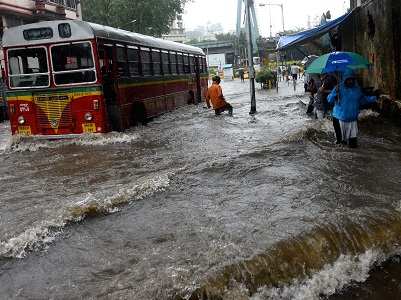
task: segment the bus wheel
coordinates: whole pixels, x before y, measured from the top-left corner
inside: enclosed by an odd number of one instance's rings
[[[141,125],[146,125],[147,123],[146,109],[143,103],[139,102],[137,102],[133,104],[132,114],[133,124],[136,125],[143,124]]]

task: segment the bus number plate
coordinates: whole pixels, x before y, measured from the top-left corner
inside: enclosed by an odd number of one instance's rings
[[[18,134],[22,136],[30,136],[32,135],[31,128],[30,126],[18,126]]]
[[[85,133],[96,133],[96,127],[95,123],[84,123],[85,124],[82,124],[84,134]]]

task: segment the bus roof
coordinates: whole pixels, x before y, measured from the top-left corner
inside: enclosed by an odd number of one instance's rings
[[[2,46],[7,48],[11,47],[40,45],[50,43],[71,42],[71,41],[92,39],[96,38],[100,38],[108,40],[112,40],[116,42],[129,43],[151,48],[155,48],[188,53],[196,55],[205,55],[202,49],[192,46],[165,40],[123,30],[101,25],[78,20],[59,20],[57,21],[48,21],[29,24],[10,28],[5,30],[2,41]],[[24,36],[24,31],[32,30],[41,28],[44,29],[52,28],[52,34],[42,39],[35,37],[27,40]],[[60,37],[59,32],[59,24],[68,23],[71,29],[71,37],[65,38]]]

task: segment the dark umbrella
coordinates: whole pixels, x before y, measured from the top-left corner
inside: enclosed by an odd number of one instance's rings
[[[306,57],[305,57],[303,61],[302,60],[302,64],[303,64],[305,69],[307,69],[310,65],[313,62],[319,57],[315,55],[310,55]]]

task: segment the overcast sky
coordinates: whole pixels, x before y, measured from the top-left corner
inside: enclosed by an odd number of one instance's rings
[[[269,12],[267,7],[258,7],[260,3],[284,3],[285,29],[302,28],[307,26],[308,14],[312,19],[316,16],[320,16],[329,9],[331,11],[333,18],[337,17],[345,13],[349,6],[349,0],[278,0],[274,1],[262,0],[255,0],[255,7],[257,11],[259,26],[262,35],[265,36],[269,34]],[[209,22],[222,24],[225,32],[235,30],[236,26],[236,22],[237,0],[194,0],[193,2],[186,5],[184,17],[184,23],[186,30],[191,30],[199,26],[204,26]],[[281,17],[281,9],[278,7],[271,7],[273,34],[282,28]]]

